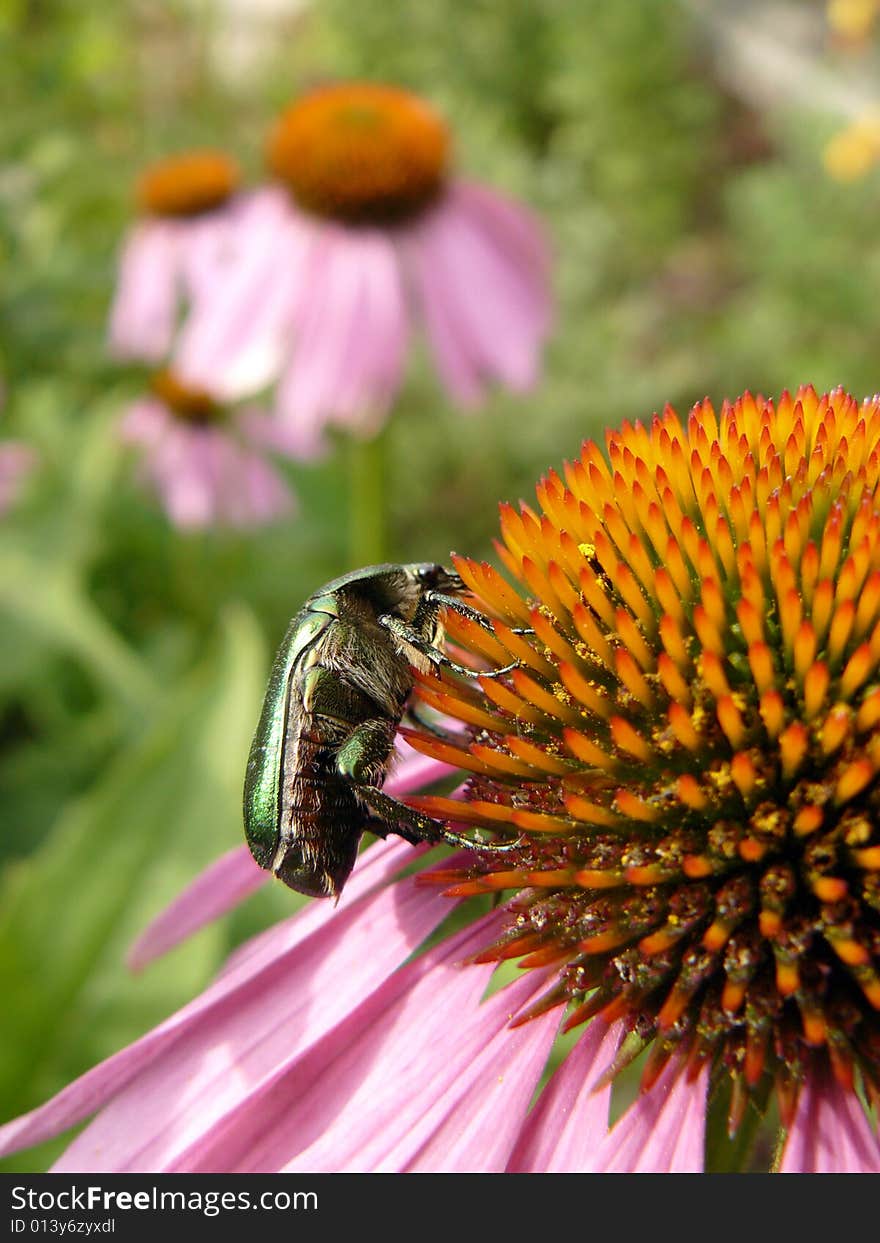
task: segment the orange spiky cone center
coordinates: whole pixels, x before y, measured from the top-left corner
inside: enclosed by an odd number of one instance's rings
[[[351,223],[402,220],[420,212],[440,194],[446,179],[450,150],[449,131],[440,117],[419,97],[396,87],[369,83],[350,83],[319,87],[289,107],[278,120],[267,143],[267,160],[270,169],[287,187],[305,210]]]
[[[522,957],[522,967],[557,965],[558,981],[533,1012],[568,1002],[571,1026],[597,1014],[626,1020],[639,1037],[619,1058],[650,1044],[643,1082],[651,1083],[673,1052],[733,1077],[731,1128],[760,1084],[775,1078],[784,1121],[791,1118],[799,1084],[812,1059],[823,1058],[842,1082],[877,1092],[880,1073],[880,397],[860,403],[839,390],[821,398],[809,387],[774,402],[746,395],[717,413],[706,400],[682,423],[673,410],[607,435],[607,457],[590,441],[562,477],[551,471],[537,487],[540,508],[502,506],[500,555],[511,581],[487,564],[459,558],[455,564],[493,629],[449,612],[448,633],[477,669],[518,663],[511,674],[466,686],[449,674],[420,691],[429,704],[465,724],[462,736],[444,741],[410,730],[412,744],[471,773],[465,804],[430,797],[413,800],[423,810],[456,822],[522,835],[524,845],[498,867],[491,856],[440,879],[457,894],[514,890],[511,930],[484,957]]]
[[[237,189],[241,180],[237,164],[222,152],[211,150],[199,150],[167,158],[150,166],[141,175],[136,186],[136,198],[140,210],[146,214],[170,217],[187,217],[211,210],[225,203]]]

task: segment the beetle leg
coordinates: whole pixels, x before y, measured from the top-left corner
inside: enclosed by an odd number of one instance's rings
[[[458,664],[432,644],[426,641],[422,634],[413,626],[394,616],[387,614],[379,615],[378,622],[403,643],[414,649],[434,665],[448,669],[462,677],[476,679],[483,677],[496,678],[508,673],[519,667],[519,661],[514,661],[498,669],[487,671],[473,670]]]
[[[487,631],[494,632],[491,622],[486,616],[454,596],[445,594],[441,592],[431,590],[425,593],[424,600],[446,607],[475,622]],[[512,633],[519,635],[534,635],[534,630],[527,627],[513,628]]]
[[[368,829],[376,835],[383,837],[392,832],[413,844],[444,841],[453,846],[491,851],[510,851],[520,844],[520,840],[509,844],[482,844],[450,830],[441,822],[423,815],[387,794],[374,784],[384,773],[395,730],[393,721],[375,717],[355,727],[337,750],[335,761],[338,773],[350,783],[355,794],[370,815]]]
[[[421,714],[418,710],[418,701],[407,704],[404,714],[407,720],[413,723],[434,736],[442,740],[451,742],[460,740],[460,733],[444,728]]]
[[[366,720],[354,727],[335,751],[335,767],[340,776],[350,783],[357,794],[362,787],[370,787],[383,779],[393,746],[396,729],[394,721],[379,717]]]
[[[522,838],[510,843],[481,843],[449,829],[441,822],[423,815],[376,787],[362,786],[357,789],[357,795],[372,814],[368,827],[377,836],[385,837],[389,833],[394,833],[414,845],[423,842],[436,843],[442,841],[458,848],[496,853],[507,853],[522,846]]]

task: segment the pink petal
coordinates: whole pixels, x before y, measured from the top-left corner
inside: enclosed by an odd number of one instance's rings
[[[275,379],[285,360],[298,303],[307,291],[307,272],[318,231],[295,211],[282,191],[265,189],[253,195],[239,222],[234,255],[224,270],[222,287],[218,287],[213,298],[200,298],[181,330],[173,366],[185,383],[208,389],[223,399],[232,401],[247,397]]]
[[[218,520],[217,492],[212,470],[212,433],[206,429],[190,428],[182,424],[172,423],[165,437],[154,449],[144,464],[172,522],[183,529],[207,528]]]
[[[419,1151],[402,1168],[409,1172],[502,1172],[508,1163],[557,1032],[558,1014],[546,1014],[516,1029],[504,1026],[474,1058],[471,1071],[466,1073],[437,1111],[448,1112]],[[522,985],[510,987],[511,996],[499,995],[497,1006],[503,1019],[511,1017],[530,997],[526,986],[533,981],[523,981]]]
[[[143,932],[132,947],[128,959],[129,967],[138,970],[235,906],[270,879],[270,874],[256,865],[248,848],[244,844],[229,851],[203,871]],[[423,787],[455,771],[450,766],[406,748],[398,747],[398,761],[386,784],[388,792],[397,796]],[[341,899],[348,903],[361,891],[362,878],[371,874],[366,867],[367,857],[371,860],[395,847],[394,860],[400,854],[400,862],[394,865],[401,869],[410,859],[402,841],[395,839],[386,843],[376,843],[363,853]]]
[[[239,475],[241,490],[240,498],[229,518],[230,524],[242,527],[249,527],[271,523],[282,517],[294,515],[299,508],[286,482],[275,468],[259,453],[248,452],[241,464]]]
[[[274,520],[294,509],[294,500],[284,480],[259,451],[249,447],[233,428],[194,425],[175,418],[160,402],[145,399],[131,406],[120,426],[120,436],[143,449],[142,473],[159,495],[171,520],[182,528],[204,528],[212,525],[247,526]]]
[[[594,1156],[592,1170],[596,1172],[624,1172],[687,1173],[702,1172],[704,1167],[705,1125],[708,1067],[704,1067],[693,1082],[682,1071],[681,1062],[673,1057],[651,1089],[642,1093],[610,1131]]]
[[[479,221],[483,232],[491,236],[498,248],[504,252],[512,266],[533,272],[536,290],[540,290],[545,296],[544,313],[548,327],[552,309],[549,297],[551,258],[547,237],[538,218],[521,203],[512,200],[481,184],[458,180],[450,191],[474,220]]]
[[[239,196],[218,209],[196,217],[189,223],[185,244],[181,248],[181,274],[188,298],[194,303],[222,296],[224,286],[230,266],[237,261],[249,223],[250,196]]]
[[[441,204],[413,229],[412,246],[416,253],[416,276],[425,306],[427,328],[442,371],[456,358],[455,342],[461,358],[449,374],[457,380],[464,356],[470,359],[470,367],[485,379],[498,379],[517,391],[530,387],[537,378],[540,346],[547,331],[549,296],[545,281],[536,272],[533,264],[518,264],[499,243],[482,208],[475,211],[471,199],[453,189]]]
[[[449,899],[417,888],[411,879],[369,894],[336,914],[305,939],[295,932],[296,949],[279,952],[277,938],[271,963],[259,971],[255,959],[266,957],[266,941],[261,955],[250,957],[222,976],[200,999],[199,1007],[172,1046],[159,1052],[73,1142],[54,1169],[58,1170],[159,1171],[190,1166],[187,1150],[211,1145],[216,1127],[225,1135],[230,1117],[283,1068],[292,1065],[378,988],[450,911]],[[232,1168],[223,1152],[219,1168]]]
[[[313,902],[298,915],[275,926],[249,944],[247,954],[239,952],[239,962],[228,965],[223,975],[199,996],[146,1035],[75,1080],[44,1105],[0,1128],[0,1155],[35,1144],[70,1127],[95,1112],[186,1033],[204,1024],[210,1027],[213,1017],[236,1005],[239,992],[261,988],[260,981],[288,971],[288,959],[297,956],[301,942],[321,932],[337,913],[330,903]],[[345,892],[355,897],[350,909],[359,913],[364,903],[358,903],[409,861],[411,849],[404,841],[379,842],[360,858]]]
[[[362,306],[353,347],[346,360],[346,379],[330,412],[333,422],[355,429],[363,435],[375,434],[386,416],[389,404],[400,387],[408,339],[408,315],[397,252],[391,240],[378,229],[361,236],[361,252]]]
[[[613,1056],[620,1039],[621,1029],[618,1023],[610,1027],[595,1018],[588,1026],[585,1033],[554,1073],[528,1117],[507,1167],[510,1172],[582,1172],[590,1170],[597,1150],[608,1132],[611,1084],[593,1092],[592,1086],[600,1071]]]
[[[136,971],[243,901],[266,882],[268,873],[256,865],[246,845],[229,850],[201,873],[147,928],[135,942],[128,955],[128,966]]]
[[[136,227],[125,242],[120,259],[117,287],[110,318],[110,349],[117,357],[158,361],[169,351],[175,326],[179,293],[181,233],[175,223],[148,219]]]
[[[449,278],[443,266],[443,257],[436,244],[434,232],[424,228],[418,231],[410,230],[403,233],[399,243],[403,260],[413,279],[428,338],[442,382],[452,397],[462,406],[471,407],[478,403],[482,394],[479,369],[456,309],[455,282]]]
[[[292,513],[296,507],[288,487],[274,466],[260,452],[249,448],[240,436],[217,429],[212,441],[212,475],[218,519],[225,525],[244,528],[270,522],[283,515]]]
[[[787,1137],[780,1173],[880,1173],[880,1145],[876,1134],[855,1093],[842,1087],[826,1069],[810,1074],[801,1091],[795,1120]]]
[[[379,230],[353,229],[324,224],[309,286],[298,317],[294,352],[278,391],[278,416],[289,432],[291,449],[307,456],[320,447],[323,427],[330,421],[373,431],[386,411],[389,398],[399,384],[406,344],[406,315],[396,256],[392,246]]]
[[[536,982],[525,976],[480,1005],[481,988],[471,978],[476,971],[484,987],[487,977],[484,966],[460,965],[453,954],[433,965],[430,977],[419,981],[382,1014],[370,1030],[383,1051],[356,1090],[356,1098],[344,1105],[344,1117],[286,1167],[290,1170],[399,1171],[502,1170],[555,1034],[555,1024],[537,1023],[515,1032],[508,1025],[510,1017],[534,995]],[[451,1039],[449,1013],[462,1016]],[[478,943],[485,943],[487,928],[479,930]]]
[[[350,1153],[354,1162],[364,1125],[370,1135],[381,1122],[389,1092],[401,1108],[403,1095],[395,1085],[410,1082],[429,1048],[437,1054],[435,1027],[448,1032],[448,1005],[453,997],[462,1011],[476,1007],[492,969],[461,967],[460,959],[483,945],[485,936],[501,924],[496,913],[471,926],[406,965],[307,1048],[269,1069],[263,1083],[209,1136],[181,1158],[188,1170],[272,1171],[284,1168],[343,1169]],[[442,1007],[424,1006],[438,986],[449,985]],[[435,1013],[442,1008],[446,1022]]]

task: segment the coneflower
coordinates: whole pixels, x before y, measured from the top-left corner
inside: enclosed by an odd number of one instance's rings
[[[191,317],[182,331],[177,365],[188,381],[209,386],[234,399],[278,380],[277,405],[294,451],[305,456],[321,449],[323,427],[336,422],[368,436],[376,431],[400,387],[413,323],[422,322],[445,389],[463,407],[478,403],[488,381],[521,391],[536,382],[550,315],[547,247],[540,226],[524,207],[483,186],[460,179],[453,173],[450,131],[443,120],[422,98],[395,86],[358,82],[326,85],[306,93],[277,119],[267,142],[267,166],[274,184],[253,193],[248,227],[238,231],[239,257],[208,314]]]
[[[465,808],[436,797],[416,800],[425,812],[489,828],[514,826],[528,839],[514,867],[479,864],[432,877],[455,895],[514,891],[509,927],[480,960],[519,958],[521,967],[554,968],[554,983],[523,1017],[565,1003],[569,1028],[595,1017],[623,1022],[628,1033],[606,1074],[612,1075],[647,1047],[641,1086],[649,1088],[671,1063],[691,1081],[729,1082],[729,1130],[736,1131],[749,1101],[761,1107],[773,1082],[783,1127],[793,1127],[802,1092],[876,1102],[880,1079],[880,505],[880,397],[860,404],[840,390],[821,398],[805,388],[774,403],[747,395],[717,413],[707,400],[693,408],[684,427],[673,411],[607,435],[607,458],[590,442],[562,478],[552,471],[538,485],[539,508],[502,506],[500,556],[514,587],[488,564],[458,558],[455,565],[483,608],[496,619],[494,639],[459,615],[448,617],[449,633],[489,665],[519,662],[508,681],[483,679],[478,693],[454,686],[421,691],[427,701],[470,726],[465,740],[442,741],[408,732],[412,745],[471,773]]]
[[[120,437],[139,452],[139,473],[158,495],[170,519],[180,528],[205,528],[215,526],[245,527],[268,523],[294,510],[294,498],[287,484],[267,455],[277,438],[270,419],[255,408],[227,409],[207,392],[183,384],[171,369],[156,372],[150,380],[151,394],[131,403],[120,423]]]
[[[425,763],[470,773],[460,797],[409,796],[414,806],[451,824],[520,839],[512,858],[469,851],[406,880],[393,878],[413,852],[388,840],[366,852],[336,909],[320,902],[241,949],[201,998],[0,1134],[0,1151],[34,1142],[100,1109],[57,1168],[85,1170],[702,1170],[709,1117],[722,1106],[730,1132],[766,1112],[774,1095],[783,1127],[773,1168],[803,1171],[880,1170],[880,1149],[869,1114],[880,1084],[880,884],[880,505],[880,402],[804,389],[773,402],[747,395],[717,413],[703,401],[683,425],[673,410],[607,435],[607,456],[589,441],[576,462],[540,481],[537,509],[503,507],[499,555],[509,577],[487,563],[455,559],[493,631],[450,613],[446,626],[460,658],[488,672],[516,663],[502,678],[421,680],[420,697],[461,729],[406,731]],[[237,900],[258,881],[245,848],[216,865],[138,947],[141,961]],[[480,894],[506,895],[505,903],[413,957],[450,905]],[[609,1105],[615,1077],[644,1054],[638,1099],[609,1130]],[[541,1075],[560,1024],[584,1032],[540,1092]],[[516,983],[484,996],[499,959],[523,967]]]

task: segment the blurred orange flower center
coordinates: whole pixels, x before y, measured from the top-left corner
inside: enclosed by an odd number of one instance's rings
[[[138,181],[136,192],[138,206],[144,213],[163,216],[189,216],[210,210],[222,204],[235,192],[240,182],[240,172],[235,162],[221,151],[203,150],[178,155],[153,164],[144,171]]]
[[[184,420],[195,423],[203,423],[213,421],[217,416],[219,407],[210,394],[206,390],[185,386],[171,370],[166,369],[156,373],[151,377],[150,386],[153,392],[173,414]]]
[[[397,87],[365,83],[328,86],[315,90],[288,108],[279,118],[268,140],[267,159],[270,170],[288,186],[298,203],[307,210],[351,222],[406,218],[422,209],[440,193],[447,173],[450,143],[448,127],[422,99]]]

